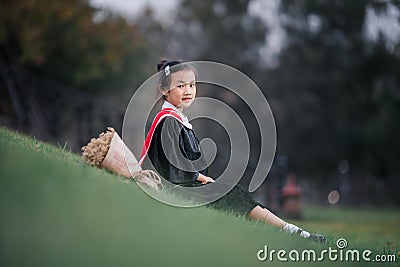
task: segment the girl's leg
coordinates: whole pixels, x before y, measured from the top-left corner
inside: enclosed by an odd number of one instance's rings
[[[247,216],[252,219],[259,220],[271,225],[278,227],[286,232],[290,233],[291,234],[297,234],[304,238],[308,238],[317,241],[323,242],[325,241],[325,237],[323,235],[311,234],[308,232],[303,230],[295,225],[286,222],[277,216],[267,209],[259,206],[257,206],[249,212]]]
[[[249,212],[247,216],[252,219],[259,220],[271,225],[278,227],[282,229],[285,225],[287,223],[267,209],[259,206],[256,206],[254,209]]]

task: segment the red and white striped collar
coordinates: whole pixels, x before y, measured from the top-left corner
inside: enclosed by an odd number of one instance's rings
[[[192,129],[193,128],[191,123],[189,121],[186,115],[180,111],[179,110],[178,108],[169,102],[168,101],[164,101],[163,106],[162,104],[162,109],[169,108],[173,109],[182,119],[182,124],[186,127],[190,129]]]
[[[188,122],[188,118],[173,105],[169,102],[165,101],[159,113],[155,117],[147,135],[143,146],[139,160],[139,164],[142,165],[146,157],[151,144],[154,133],[156,128],[161,121],[165,118],[170,116],[175,118],[176,119],[186,127],[190,129],[192,129],[192,125]]]

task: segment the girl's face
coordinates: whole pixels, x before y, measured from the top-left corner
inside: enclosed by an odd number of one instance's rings
[[[189,107],[195,99],[196,93],[196,86],[195,75],[192,70],[182,70],[171,74],[171,81],[169,90],[161,93],[165,96],[165,99],[176,107],[181,111],[185,108]]]

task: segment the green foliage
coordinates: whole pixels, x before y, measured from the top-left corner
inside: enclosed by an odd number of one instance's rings
[[[20,1],[3,1],[0,5],[0,48],[3,56],[14,63],[20,65],[46,77],[77,88],[93,92],[108,90],[116,90],[137,88],[139,82],[144,79],[141,64],[146,58],[149,52],[141,34],[135,25],[128,24],[124,19],[106,11],[98,11],[91,7],[87,1],[79,0],[59,1],[37,0],[32,1],[24,0]]]
[[[288,19],[285,25],[288,35],[288,45],[281,55],[279,67],[265,76],[264,83],[271,82],[274,101],[276,101],[276,112],[280,134],[278,152],[289,156],[293,168],[302,173],[328,176],[335,173],[339,160],[346,159],[350,162],[351,173],[356,176],[373,175],[384,178],[388,187],[395,188],[397,178],[400,173],[398,165],[394,163],[400,144],[395,136],[399,129],[400,115],[398,89],[400,85],[399,75],[400,63],[397,48],[393,51],[388,50],[383,39],[376,43],[369,42],[365,37],[363,31],[366,9],[370,5],[382,9],[383,1],[336,1],[329,3],[322,1],[304,0],[306,1],[282,1],[282,12]],[[315,17],[321,22],[318,30],[312,31],[309,25],[310,15]],[[375,6],[378,2],[382,5]]]
[[[314,231],[327,233],[330,241],[327,245],[315,244],[283,233],[263,224],[249,221],[244,218],[206,208],[179,208],[161,204],[147,195],[134,183],[128,183],[122,178],[89,166],[82,161],[78,156],[28,137],[22,136],[0,127],[0,210],[1,214],[0,225],[1,244],[0,249],[0,265],[5,266],[199,266],[258,266],[272,262],[259,263],[255,254],[266,245],[271,249],[298,249],[314,249],[318,252],[331,245],[334,249],[336,239],[345,236],[352,248],[361,249],[367,248],[376,253],[394,253],[399,250],[398,224],[400,219],[398,210],[365,210],[318,207],[307,209],[307,220],[298,223],[305,227],[313,227]],[[318,266],[322,264],[330,266],[365,266],[365,262],[331,262],[316,263],[302,262],[304,266]],[[273,266],[287,266],[286,262],[273,261]],[[381,262],[378,266],[393,266]]]

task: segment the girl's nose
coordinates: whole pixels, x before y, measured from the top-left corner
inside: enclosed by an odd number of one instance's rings
[[[192,92],[192,88],[190,84],[185,84],[185,94],[191,94]]]

